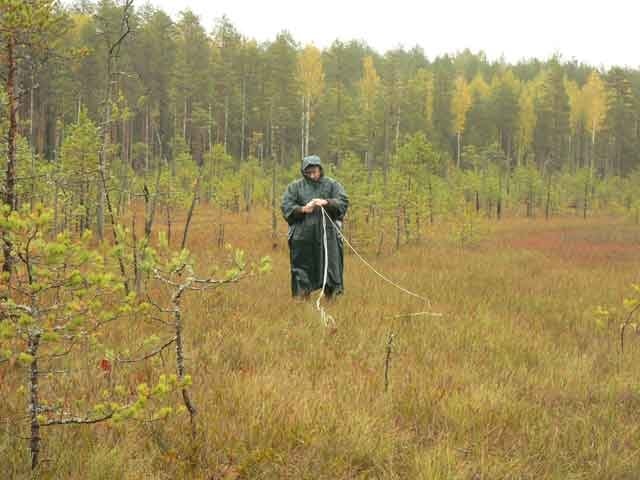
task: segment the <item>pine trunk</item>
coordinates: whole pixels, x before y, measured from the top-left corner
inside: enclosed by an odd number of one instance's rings
[[[246,131],[245,133],[246,127],[246,81],[243,77],[242,86],[242,101],[241,124],[241,135],[240,156],[241,162],[244,162],[245,156],[245,139]]]
[[[309,154],[309,148],[310,126],[310,115],[311,101],[310,96],[307,96],[307,102],[305,114],[305,131],[304,148],[305,156]]]
[[[34,470],[38,467],[41,438],[40,435],[40,424],[38,417],[41,408],[39,398],[39,376],[37,354],[40,341],[40,334],[30,332],[28,342],[28,353],[32,356],[32,361],[29,367],[29,403],[30,435],[29,444],[31,459],[31,469]]]
[[[228,151],[228,128],[229,106],[229,99],[228,95],[226,96],[225,97],[225,102],[224,123],[224,150],[226,154]]]
[[[10,34],[7,44],[7,69],[6,90],[8,99],[9,121],[9,125],[7,141],[7,160],[5,184],[4,199],[4,204],[11,210],[16,210],[16,194],[15,190],[16,180],[16,158],[17,116],[18,101],[15,89],[15,82],[17,74],[17,62],[15,56],[15,38]],[[11,244],[3,232],[3,251],[4,255],[3,272],[10,275],[12,268],[12,261]]]
[[[300,136],[301,158],[303,158],[306,156],[305,151],[305,114],[306,104],[305,97],[303,94],[301,97],[301,107],[300,128]]]

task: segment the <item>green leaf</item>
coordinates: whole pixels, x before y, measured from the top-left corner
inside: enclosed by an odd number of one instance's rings
[[[25,352],[21,352],[18,356],[18,362],[26,366],[31,364],[35,361],[35,357],[30,354]]]
[[[138,394],[142,397],[148,397],[151,393],[149,388],[147,384],[146,383],[142,383],[138,385],[137,390]]]
[[[154,414],[153,418],[156,419],[162,419],[166,418],[173,413],[173,408],[168,406],[160,409]]]

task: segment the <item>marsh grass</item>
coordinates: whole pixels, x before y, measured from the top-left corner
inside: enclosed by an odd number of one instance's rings
[[[188,418],[179,414],[154,423],[130,422],[46,431],[41,478],[126,479],[200,478],[204,479],[267,478],[323,479],[352,478],[422,479],[521,478],[636,478],[640,469],[640,368],[640,343],[630,337],[623,362],[617,349],[618,327],[596,328],[595,306],[620,304],[631,283],[639,281],[640,235],[636,226],[610,218],[534,220],[504,218],[467,249],[451,238],[448,225],[437,225],[417,244],[408,244],[393,254],[393,244],[383,246],[384,255],[366,252],[378,268],[403,285],[430,297],[441,317],[393,317],[397,314],[420,311],[424,305],[377,280],[352,254],[346,257],[346,295],[327,306],[338,323],[335,332],[323,327],[312,303],[294,303],[289,296],[288,254],[283,234],[278,249],[272,250],[268,213],[219,217],[219,212],[202,208],[195,217],[188,245],[205,266],[222,260],[227,253],[216,245],[217,222],[225,222],[226,241],[257,257],[268,253],[273,256],[274,272],[251,282],[184,299],[185,347],[199,429],[195,442],[190,439]],[[17,366],[3,371],[0,440],[1,478],[29,478],[26,443],[18,437],[25,433],[16,421],[24,411],[16,387],[23,377]],[[171,366],[159,362],[134,368],[123,377],[131,382],[152,381]],[[135,321],[115,334],[134,340],[151,334],[152,325]],[[395,333],[386,394],[384,368],[389,331]],[[102,382],[87,374],[84,383]]]

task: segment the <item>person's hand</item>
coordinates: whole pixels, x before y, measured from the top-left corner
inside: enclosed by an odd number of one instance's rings
[[[302,208],[302,212],[306,214],[311,213],[315,210],[316,207],[323,207],[327,205],[328,201],[324,199],[315,198],[310,201],[303,207]]]

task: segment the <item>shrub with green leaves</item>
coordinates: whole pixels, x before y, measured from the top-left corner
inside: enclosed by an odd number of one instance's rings
[[[640,333],[640,323],[637,318],[640,313],[640,284],[631,284],[632,292],[630,296],[624,298],[621,311],[616,308],[607,308],[600,306],[597,307],[595,312],[596,316],[596,323],[599,328],[604,328],[608,325],[615,325],[617,319],[619,322],[620,348],[624,353],[625,343],[625,332],[630,329],[637,334]]]
[[[146,308],[145,304],[138,304],[134,294],[125,295],[121,279],[113,274],[107,260],[90,247],[91,233],[87,229],[79,239],[66,231],[55,235],[51,232],[52,212],[37,205],[33,210],[10,211],[5,206],[0,217],[0,229],[11,246],[11,253],[14,258],[12,275],[4,274],[1,282],[0,317],[0,363],[11,368],[23,369],[25,382],[15,394],[24,398],[28,421],[32,469],[38,465],[41,442],[41,427],[76,424],[91,424],[114,418],[128,418],[142,416],[151,396],[161,392],[156,389],[147,391],[142,385],[135,394],[113,385],[96,398],[94,392],[100,390],[101,377],[111,374],[112,362],[104,353],[109,350],[104,343],[106,334],[115,327],[118,320],[127,319]],[[77,365],[86,365],[82,370]]]
[[[158,249],[149,249],[141,266],[155,285],[153,290],[159,293],[159,298],[155,302],[149,295],[149,301],[159,314],[167,318],[158,320],[166,326],[163,335],[168,338],[161,345],[140,360],[145,360],[156,356],[171,345],[175,345],[175,378],[177,379],[185,407],[190,416],[193,437],[196,433],[195,418],[197,411],[189,393],[188,387],[191,382],[191,375],[187,374],[187,370],[184,337],[185,315],[182,305],[182,301],[186,292],[199,292],[239,281],[249,276],[267,273],[271,268],[271,257],[263,257],[257,265],[250,264],[246,259],[244,251],[236,249],[231,256],[229,268],[223,271],[216,267],[212,268],[207,276],[199,277],[196,273],[197,266],[195,259],[186,248],[178,251],[170,249],[166,236],[160,235]]]

